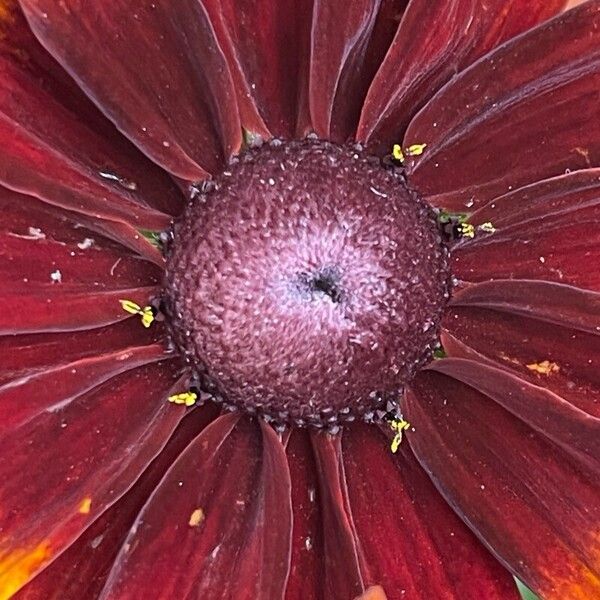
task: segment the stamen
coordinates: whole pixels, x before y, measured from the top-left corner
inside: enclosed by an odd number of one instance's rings
[[[168,401],[175,404],[180,405],[184,405],[190,407],[194,405],[199,397],[195,392],[189,391],[181,393],[169,396]]]
[[[124,311],[130,314],[137,315],[141,316],[141,320],[142,324],[145,328],[149,328],[155,319],[154,309],[150,306],[142,307],[136,303],[130,300],[119,300]]]
[[[427,144],[423,143],[421,144],[414,144],[408,147],[406,151],[407,155],[412,156],[418,156],[422,155],[424,151],[427,146]]]
[[[392,150],[392,154],[393,158],[401,163],[403,163],[405,159],[405,157],[401,147],[399,144],[395,144]]]
[[[391,452],[395,454],[398,450],[403,438],[403,432],[408,430],[411,426],[409,422],[402,418],[390,421],[390,426],[392,430],[396,432],[396,433],[391,443]]]
[[[458,225],[458,230],[461,237],[472,239],[474,238],[476,233],[474,225],[467,223],[462,223]]]

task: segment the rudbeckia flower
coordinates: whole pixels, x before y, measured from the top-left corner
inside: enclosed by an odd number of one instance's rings
[[[591,0],[567,11],[561,0],[0,0],[0,600],[181,599],[311,600],[518,599],[515,576],[545,599],[578,600],[600,598],[600,227],[600,0]]]

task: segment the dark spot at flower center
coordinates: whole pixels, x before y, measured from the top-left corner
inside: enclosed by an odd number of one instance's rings
[[[299,276],[299,284],[301,289],[308,292],[326,297],[333,303],[339,303],[342,298],[342,289],[339,275],[335,269],[331,268],[325,268],[314,274],[301,273]]]
[[[360,149],[313,140],[269,144],[244,153],[205,190],[192,201],[176,225],[167,267],[165,301],[171,335],[192,369],[199,386],[228,405],[283,423],[332,427],[342,420],[382,416],[395,404],[404,386],[429,359],[436,344],[441,314],[448,297],[447,253],[432,210],[407,187],[401,170],[386,166]]]

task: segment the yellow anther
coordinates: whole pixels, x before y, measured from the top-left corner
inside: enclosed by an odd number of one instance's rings
[[[142,310],[140,306],[134,302],[129,300],[120,300],[121,305],[124,311],[129,313],[132,314],[140,314]]]
[[[396,432],[396,433],[391,443],[391,452],[395,454],[398,450],[403,438],[403,432],[408,430],[411,426],[409,422],[404,419],[395,419],[390,422],[390,426],[392,430]]]
[[[142,309],[141,318],[142,316],[142,323],[145,328],[149,328],[155,319],[153,309],[149,306],[147,306]]]
[[[392,151],[392,155],[394,159],[402,163],[405,159],[404,154],[400,145],[396,143],[393,147]]]
[[[179,393],[174,395],[171,395],[168,399],[169,402],[180,405],[184,405],[188,407],[193,406],[196,402],[198,397],[195,392],[188,391],[188,392]]]
[[[149,328],[155,319],[153,310],[151,306],[142,307],[136,303],[130,300],[120,300],[121,305],[124,311],[128,313],[141,316],[142,323],[145,328]]]
[[[490,222],[484,222],[486,223],[482,223],[479,227],[480,230],[487,233],[494,233],[496,230],[492,223]]]
[[[458,227],[459,232],[461,236],[467,238],[471,238],[471,239],[475,237],[475,228],[472,224],[466,223],[461,223]]]
[[[422,155],[427,145],[427,144],[422,143],[424,144],[414,144],[408,147],[406,151],[406,153],[410,156],[418,156]]]

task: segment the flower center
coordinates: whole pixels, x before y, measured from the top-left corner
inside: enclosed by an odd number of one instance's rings
[[[165,305],[172,337],[195,373],[199,387],[225,403],[285,424],[335,426],[339,421],[382,416],[393,407],[404,386],[430,358],[437,341],[438,326],[448,295],[447,253],[433,211],[407,187],[401,169],[386,166],[360,149],[314,140],[272,143],[244,153],[203,192],[192,201],[177,224],[167,266]]]

